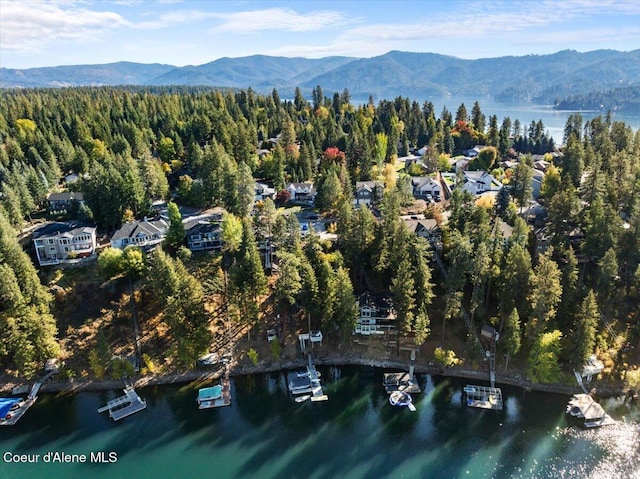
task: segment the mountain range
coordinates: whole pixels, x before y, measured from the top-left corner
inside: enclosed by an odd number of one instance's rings
[[[566,50],[547,55],[514,56],[469,60],[431,53],[416,53],[393,51],[372,58],[328,57],[317,59],[278,57],[261,55],[238,58],[223,58],[202,65],[178,67],[165,64],[145,64],[124,62],[96,65],[83,65],[20,69],[0,68],[0,87],[46,87],[124,85],[176,85],[251,88],[259,92],[269,92],[275,87],[283,97],[291,96],[298,85],[306,96],[318,84],[328,94],[348,88],[353,98],[392,98],[399,95],[422,99],[452,95],[490,96],[499,101],[528,101],[549,103],[573,95],[581,95],[623,87],[640,85],[640,49],[628,52],[601,50],[581,53],[573,50]]]

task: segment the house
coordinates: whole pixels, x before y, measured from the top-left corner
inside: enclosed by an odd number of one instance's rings
[[[467,150],[464,150],[463,153],[466,157],[473,158],[477,157],[480,151],[488,147],[485,145],[477,145],[472,148]]]
[[[78,175],[74,173],[70,173],[64,177],[64,181],[66,185],[70,184],[75,183],[79,180],[79,175]]]
[[[315,199],[316,191],[312,183],[289,183],[285,189],[290,193],[290,200],[295,201],[304,201],[313,202]]]
[[[368,206],[377,203],[382,198],[384,190],[384,186],[382,183],[373,181],[358,181],[356,183],[354,205],[358,206],[363,204]]]
[[[467,169],[470,162],[469,158],[462,156],[451,157],[448,161],[450,169],[457,173],[459,171]]]
[[[358,309],[358,316],[355,329],[353,334],[368,335],[378,335],[388,333],[396,329],[396,320],[397,316],[394,308],[392,299],[389,293],[379,295],[375,295],[369,292],[366,292],[357,298],[356,302]]]
[[[142,220],[128,222],[121,226],[113,235],[110,242],[112,247],[116,248],[123,249],[130,245],[136,245],[147,251],[152,249],[164,240],[169,224],[163,217],[159,216],[150,220],[146,217]]]
[[[81,192],[67,191],[68,192],[54,193],[50,193],[47,199],[49,206],[49,211],[54,212],[65,211],[76,202],[80,204],[84,202],[83,193]]]
[[[413,196],[417,199],[426,199],[430,197],[433,198],[441,197],[442,187],[438,181],[431,177],[411,177],[412,190]]]
[[[254,202],[265,200],[267,198],[274,199],[275,195],[275,189],[270,187],[265,184],[256,182],[254,187],[255,191]]]
[[[41,266],[64,264],[74,264],[91,261],[96,258],[96,228],[92,226],[87,226],[71,223],[56,222],[48,224],[34,232],[32,237],[37,258]]]
[[[495,226],[496,230],[500,232],[504,241],[506,242],[510,240],[513,235],[513,227],[508,224],[503,220],[497,216]]]
[[[424,238],[430,245],[433,250],[442,250],[442,236],[441,231],[437,222],[435,219],[417,219],[411,217],[409,218],[403,218],[405,227],[412,233],[421,238]]]
[[[485,171],[480,170],[478,171],[463,171],[464,179],[463,190],[469,191],[473,195],[475,195],[489,191],[499,191],[502,186],[493,176]]]
[[[210,215],[205,217],[199,217],[194,220],[187,220],[184,224],[187,243],[187,247],[192,251],[200,251],[219,250],[222,249],[221,222],[217,215]]]

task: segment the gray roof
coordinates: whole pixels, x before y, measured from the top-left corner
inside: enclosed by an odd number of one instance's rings
[[[48,237],[65,236],[72,237],[84,233],[94,234],[96,227],[85,224],[74,222],[70,222],[66,223],[62,222],[53,222],[55,223],[50,223],[34,231],[32,235],[32,239],[46,238]]]
[[[145,219],[138,221],[128,222],[121,226],[114,234],[111,239],[112,241],[121,239],[122,238],[130,238],[142,235],[164,234],[168,228],[168,224],[166,220],[160,216],[151,220]]]
[[[48,196],[48,201],[70,201],[72,200],[83,201],[83,193],[79,192],[67,191],[68,192],[52,193]]]

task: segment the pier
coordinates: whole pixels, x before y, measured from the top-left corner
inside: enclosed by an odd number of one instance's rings
[[[37,395],[41,387],[47,380],[58,372],[58,368],[56,367],[48,372],[44,377],[36,382],[32,387],[27,397],[23,399],[21,398],[6,398],[0,406],[0,425],[14,425],[37,400]]]
[[[106,406],[100,408],[96,411],[100,413],[108,411],[111,418],[115,421],[122,419],[146,408],[147,406],[145,401],[141,399],[132,386],[127,386],[124,390],[124,395],[112,400],[108,402]]]
[[[391,394],[396,391],[412,394],[416,394],[422,392],[418,383],[415,377],[414,373],[416,353],[415,349],[411,349],[411,360],[409,368],[409,372],[384,373],[383,385],[387,393]]]
[[[220,384],[212,387],[205,388],[201,388],[198,393],[197,401],[199,409],[204,409],[222,407],[231,405],[231,397],[230,386],[229,369],[227,365],[225,375]]]

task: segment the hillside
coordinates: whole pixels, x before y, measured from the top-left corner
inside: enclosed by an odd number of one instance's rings
[[[365,98],[371,95],[376,99],[391,98],[401,95],[416,98],[440,97],[450,95],[492,96],[499,101],[531,101],[539,103],[552,103],[572,95],[582,95],[640,84],[640,50],[625,52],[602,50],[583,53],[571,50],[565,50],[549,55],[534,55],[467,60],[433,53],[415,53],[394,51],[372,58],[329,57],[318,59],[275,57],[260,55],[238,58],[223,58],[202,65],[178,67],[158,64],[140,64],[123,62],[101,65],[64,66],[21,70],[2,68],[0,72],[0,87],[52,87],[86,85],[197,85],[242,88],[250,87],[265,94],[275,88],[284,96],[292,95],[298,85],[307,96],[316,85],[321,85],[326,92],[341,91],[347,87],[354,98]]]

